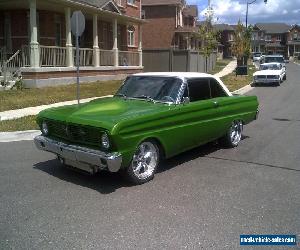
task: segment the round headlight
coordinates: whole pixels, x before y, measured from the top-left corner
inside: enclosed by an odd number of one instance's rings
[[[101,138],[102,147],[106,149],[108,149],[110,146],[109,139],[107,133],[104,133]]]
[[[48,135],[49,131],[47,123],[44,121],[42,123],[42,129],[41,127],[42,132],[44,135]]]

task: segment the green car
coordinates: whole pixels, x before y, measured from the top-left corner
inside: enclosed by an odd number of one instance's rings
[[[142,184],[152,179],[162,159],[167,159],[180,153],[218,139],[227,146],[236,147],[241,139],[243,126],[256,119],[258,112],[258,102],[256,96],[246,96],[232,95],[220,79],[208,74],[198,73],[163,73],[142,73],[133,75],[127,78],[116,94],[112,97],[97,99],[85,104],[74,105],[48,109],[40,112],[37,118],[42,134],[36,137],[34,141],[38,149],[54,153],[63,164],[93,173],[103,170],[114,172],[122,171],[133,183]]]

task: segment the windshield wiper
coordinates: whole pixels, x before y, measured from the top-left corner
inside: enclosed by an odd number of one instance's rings
[[[140,95],[142,96],[133,96],[133,98],[141,99],[145,99],[154,103],[155,103],[155,100],[149,96],[145,95]]]

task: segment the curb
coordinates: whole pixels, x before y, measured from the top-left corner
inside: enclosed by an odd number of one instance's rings
[[[239,89],[232,92],[233,94],[237,94],[242,95],[254,89],[255,88],[251,86],[252,84],[251,82],[250,84],[243,87]]]
[[[11,142],[22,141],[26,141],[33,140],[34,137],[41,134],[41,131],[37,130],[30,130],[26,131],[8,132],[0,132],[0,142]]]

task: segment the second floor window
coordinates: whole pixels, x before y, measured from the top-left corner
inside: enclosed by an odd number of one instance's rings
[[[281,41],[281,35],[277,35],[276,37],[276,41]]]
[[[137,1],[133,0],[127,0],[127,3],[130,4],[135,5],[135,2]]]
[[[300,37],[299,37],[297,32],[296,31],[293,35],[293,40],[299,40],[300,38]]]
[[[127,31],[128,35],[128,46],[135,46],[135,34],[134,36],[135,32],[135,28],[133,26],[129,26]]]
[[[270,35],[266,35],[265,40],[267,41],[271,41],[272,40]]]

